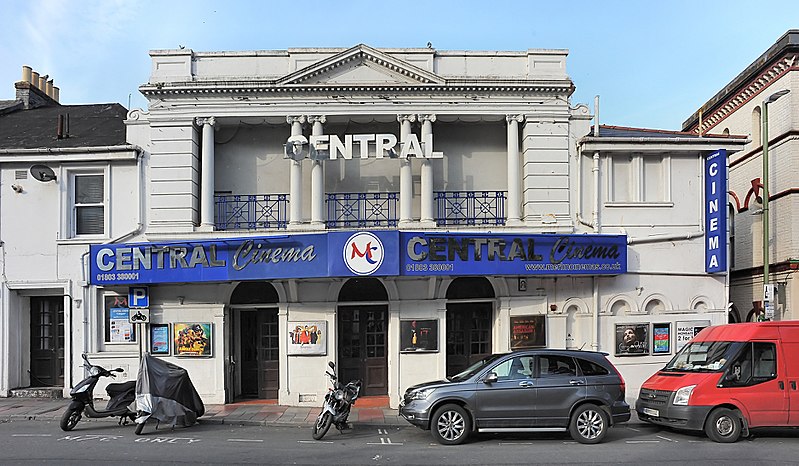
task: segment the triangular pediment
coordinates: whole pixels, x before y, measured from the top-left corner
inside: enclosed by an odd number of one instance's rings
[[[308,66],[286,76],[278,81],[277,85],[308,85],[312,86],[327,85],[391,85],[408,86],[438,84],[444,84],[445,80],[433,73],[373,48],[361,44]]]

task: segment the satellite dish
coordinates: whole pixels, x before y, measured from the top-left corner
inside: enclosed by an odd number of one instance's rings
[[[54,172],[49,166],[43,165],[38,164],[31,167],[30,171],[32,176],[37,180],[43,182],[55,181],[57,178]]]

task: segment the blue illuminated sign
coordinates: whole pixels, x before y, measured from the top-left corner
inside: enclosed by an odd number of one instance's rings
[[[705,236],[706,240],[705,247],[705,268],[707,273],[727,272],[727,157],[726,150],[721,149],[708,155],[705,161]]]
[[[401,270],[403,275],[553,275],[611,275],[625,273],[627,269],[626,235],[559,235],[549,234],[527,235],[449,234],[402,233],[401,238],[405,248]]]
[[[519,235],[465,234],[435,234],[419,232],[377,231],[338,231],[323,233],[257,237],[196,242],[91,245],[91,283],[95,285],[113,285],[209,282],[278,279],[366,276],[433,275],[609,275],[625,273],[627,268],[626,236],[607,235]]]

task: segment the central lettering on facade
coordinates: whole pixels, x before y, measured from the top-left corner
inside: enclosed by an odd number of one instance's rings
[[[348,134],[343,136],[343,140],[337,135],[311,135],[308,141],[302,136],[295,135],[288,139],[287,146],[310,144],[311,158],[320,159],[326,154],[329,159],[334,160],[340,158],[347,160],[353,159],[357,153],[357,158],[366,159],[370,157],[381,158],[400,158],[404,159],[410,157],[435,159],[443,157],[443,152],[432,151],[432,135],[425,142],[420,142],[418,137],[412,133],[407,136],[405,141],[399,142],[395,134],[385,133],[378,134]]]

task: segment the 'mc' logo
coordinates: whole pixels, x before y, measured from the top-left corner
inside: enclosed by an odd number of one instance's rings
[[[359,232],[352,235],[345,243],[343,254],[344,262],[350,271],[357,275],[369,275],[377,271],[383,262],[385,250],[382,243],[376,235],[366,232]]]

